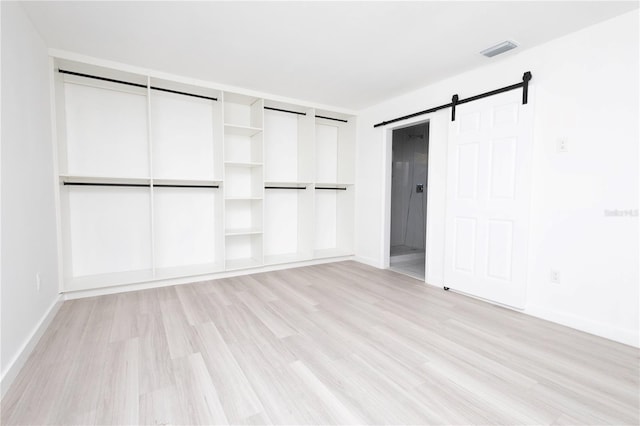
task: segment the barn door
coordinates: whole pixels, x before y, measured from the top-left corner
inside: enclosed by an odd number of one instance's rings
[[[514,307],[523,308],[526,294],[528,229],[531,186],[530,182],[532,151],[532,104],[523,105],[521,91],[516,90],[458,106],[456,110],[456,121],[451,122],[448,145],[446,237],[445,252],[445,286],[455,290]]]

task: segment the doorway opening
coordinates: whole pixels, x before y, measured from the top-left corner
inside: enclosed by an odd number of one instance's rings
[[[392,139],[392,167],[390,227],[390,269],[425,281],[425,264],[427,197],[429,126],[428,121],[412,126],[393,130]]]

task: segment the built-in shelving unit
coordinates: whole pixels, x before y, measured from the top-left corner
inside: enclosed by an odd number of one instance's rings
[[[63,292],[202,275],[353,254],[353,233],[355,117],[345,115],[167,79],[55,58],[54,80],[58,157],[60,228],[64,277]]]

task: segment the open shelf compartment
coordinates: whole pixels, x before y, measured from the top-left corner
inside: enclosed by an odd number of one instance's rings
[[[270,102],[265,104],[264,119],[264,141],[265,181],[304,182],[313,181],[314,153],[313,149],[315,125],[314,110],[281,103]]]
[[[342,189],[331,189],[321,190],[316,188],[314,192],[315,212],[315,221],[314,225],[315,233],[314,258],[320,258],[353,255],[354,223],[354,187],[351,185],[335,186]]]
[[[225,237],[226,251],[226,255],[225,270],[232,270],[256,267],[263,265],[263,259],[262,234],[249,234],[247,235],[229,235]]]
[[[321,118],[316,118],[315,135],[315,182],[334,183],[353,184],[355,179],[354,171],[355,159],[355,117],[349,117],[337,116],[339,120],[345,119],[346,122]],[[316,111],[316,115],[331,114],[323,111]]]
[[[111,186],[92,186],[60,185],[61,232],[63,251],[63,270],[65,291],[96,288],[108,285],[125,284],[153,278],[153,260],[151,242],[151,187]]]
[[[223,237],[224,233],[223,222],[223,197],[220,189],[197,185],[199,187],[154,187],[153,205],[154,225],[154,262],[156,278],[185,275],[193,275],[197,272],[204,273],[216,272],[223,269],[224,257]]]
[[[264,212],[264,258],[265,264],[273,264],[307,260],[313,258],[313,216],[314,191],[311,184],[282,183],[270,183],[270,189],[265,189]]]
[[[222,94],[220,91],[167,80],[150,78],[149,124],[152,147],[151,152],[154,178],[165,179],[208,180],[221,180],[223,155],[222,142],[224,136]]]

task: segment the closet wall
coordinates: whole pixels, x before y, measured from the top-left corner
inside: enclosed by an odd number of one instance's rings
[[[58,59],[54,70],[58,151],[60,228],[64,277],[63,292],[215,273],[353,254],[355,117],[296,105],[108,68]]]

